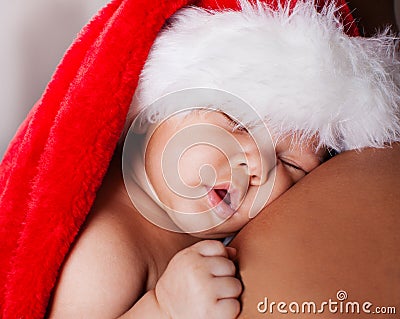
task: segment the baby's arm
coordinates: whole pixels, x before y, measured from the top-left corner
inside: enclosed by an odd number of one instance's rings
[[[134,318],[197,319],[232,319],[237,317],[240,311],[240,305],[237,299],[241,293],[242,289],[240,281],[235,278],[236,268],[230,259],[236,254],[234,249],[224,247],[219,241],[202,241],[179,252],[173,257],[166,270],[157,283],[155,289],[149,291],[120,319]]]
[[[89,222],[79,238],[63,268],[48,315],[50,319],[55,318],[173,318],[235,318],[239,311],[239,303],[237,299],[241,291],[241,284],[235,277],[235,267],[228,257],[232,257],[232,252],[217,241],[203,241],[183,250],[174,256],[155,287],[147,292],[148,264],[148,248],[145,242],[140,242],[140,237],[133,241],[120,234],[126,234],[129,229],[124,229],[126,224],[105,214]]]
[[[116,318],[126,312],[132,305],[144,292],[146,288],[147,268],[147,258],[143,251],[138,249],[138,245],[133,243],[127,235],[129,230],[128,224],[119,216],[101,212],[93,216],[84,228],[63,267],[48,313],[49,318],[65,319],[74,318]]]

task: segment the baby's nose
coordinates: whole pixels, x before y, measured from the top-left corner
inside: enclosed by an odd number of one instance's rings
[[[249,179],[249,184],[253,186],[259,186],[264,184],[267,182],[268,176],[269,171],[267,161],[263,157],[259,149],[254,145],[248,145],[242,150],[242,154],[236,158],[235,165],[236,167],[240,167],[245,170],[247,175]]]
[[[255,186],[260,186],[266,183],[268,176],[269,171],[268,166],[268,157],[262,156],[267,154],[262,145],[258,145],[257,140],[253,139],[253,137],[249,135],[249,140],[245,143],[244,149],[246,157],[248,169],[248,172],[250,180],[250,185]]]
[[[248,164],[248,169],[250,181],[250,185],[255,186],[260,186],[266,183],[268,174],[267,166],[260,153],[254,154],[252,153],[247,155]]]

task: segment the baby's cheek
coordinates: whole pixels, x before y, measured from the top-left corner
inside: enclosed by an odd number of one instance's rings
[[[177,167],[179,175],[183,183],[190,187],[194,187],[202,185],[207,185],[212,187],[217,181],[224,179],[230,180],[230,176],[222,176],[224,171],[229,171],[223,168],[230,164],[228,160],[221,151],[210,145],[194,145],[186,150],[180,157]]]

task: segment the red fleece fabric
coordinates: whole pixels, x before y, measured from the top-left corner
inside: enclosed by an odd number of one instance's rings
[[[113,0],[95,16],[89,24],[85,26],[62,60],[42,97],[33,108],[12,140],[0,166],[0,318],[43,318],[61,266],[76,236],[90,209],[107,168],[122,130],[127,112],[138,81],[138,77],[154,40],[166,20],[174,13],[185,5],[192,4],[208,8],[238,8],[236,0],[206,0],[202,1],[178,0]],[[344,0],[336,0],[342,7],[342,17],[350,35],[358,35],[356,27]],[[267,1],[275,7],[277,1]]]

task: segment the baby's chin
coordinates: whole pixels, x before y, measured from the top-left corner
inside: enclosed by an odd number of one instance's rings
[[[221,239],[235,235],[241,229],[251,220],[248,215],[248,210],[245,209],[236,211],[233,215],[225,219],[222,219],[212,210],[205,213],[195,214],[186,214],[176,213],[173,211],[166,211],[172,222],[179,228],[181,232],[185,233],[197,238],[206,239]]]
[[[197,232],[185,232],[188,234],[196,238],[205,239],[223,239],[234,235],[242,228],[237,228],[237,226],[234,230],[232,227],[224,227],[224,223],[209,229]]]
[[[196,238],[203,239],[223,239],[232,236],[236,234],[236,232],[213,232],[209,233],[205,232],[200,232],[196,233],[187,233],[190,235]]]

